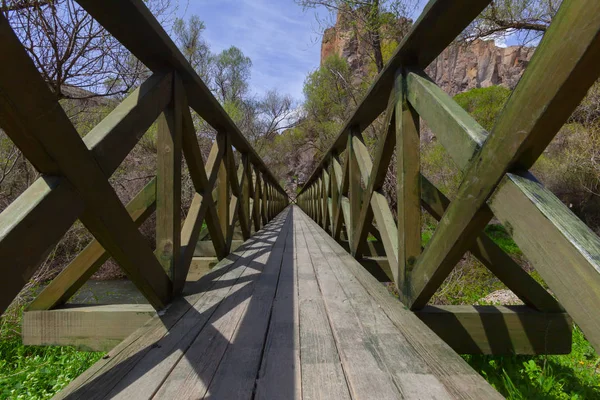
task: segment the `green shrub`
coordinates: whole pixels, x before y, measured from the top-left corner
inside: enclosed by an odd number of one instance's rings
[[[454,97],[455,101],[462,107],[471,114],[472,117],[486,130],[491,131],[495,121],[505,104],[511,93],[509,89],[502,86],[492,86],[485,88],[476,88],[459,94]]]

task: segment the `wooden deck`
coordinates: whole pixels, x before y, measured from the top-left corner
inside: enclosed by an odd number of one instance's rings
[[[55,398],[197,399],[202,398],[225,399],[396,399],[502,398],[499,394],[395,298],[301,210],[292,205],[202,279],[187,285],[184,296],[133,334],[60,393]]]

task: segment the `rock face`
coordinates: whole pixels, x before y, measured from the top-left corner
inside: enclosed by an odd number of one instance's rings
[[[430,77],[449,94],[453,95],[470,89],[495,85],[502,85],[512,89],[516,85],[533,54],[535,48],[519,46],[513,46],[504,48],[496,46],[493,40],[487,41],[477,40],[469,44],[456,44],[447,48],[426,70]],[[370,50],[358,37],[355,27],[350,24],[338,15],[336,25],[328,29],[324,32],[321,50],[321,64],[329,56],[336,54],[346,59],[356,79],[363,79],[368,73],[368,68],[371,63]],[[410,24],[410,20],[400,20],[394,30],[401,36],[401,32],[405,32]]]
[[[453,95],[470,89],[500,85],[513,89],[516,85],[536,49],[531,47],[515,46],[503,48],[497,47],[493,41],[486,41],[478,40],[466,45],[457,44],[447,48],[426,70],[430,77],[449,94]]]

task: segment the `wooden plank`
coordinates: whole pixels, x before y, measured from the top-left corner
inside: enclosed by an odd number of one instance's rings
[[[281,270],[284,266],[293,267],[293,245],[292,220],[289,212],[276,223],[280,227],[276,242],[260,261],[264,263],[261,275],[257,278],[254,290],[248,306],[236,328],[233,338],[228,346],[208,389],[211,398],[236,399],[247,397],[253,392],[261,363],[274,300],[277,288]],[[252,263],[252,268],[256,270],[256,263]],[[284,398],[279,395],[274,398]],[[282,364],[279,368],[285,368]],[[285,383],[280,381],[279,385]]]
[[[361,172],[357,158],[358,156],[354,146],[354,139],[358,133],[358,127],[352,127],[348,136],[348,155],[349,167],[348,171],[349,185],[349,192],[348,197],[350,204],[350,210],[349,219],[347,227],[348,238],[350,243],[354,243],[355,229],[360,215],[362,191]]]
[[[62,305],[75,294],[92,275],[111,257],[96,239],[91,241],[61,272],[56,278],[52,280],[28,306],[28,310],[49,310]],[[127,205],[127,211],[138,227],[154,212],[156,197],[156,179],[152,179]]]
[[[196,244],[194,254],[195,257],[217,257],[217,253],[212,242],[207,240],[208,241],[198,241]],[[243,240],[232,240],[231,245],[231,251],[234,251],[240,247],[244,242]]]
[[[420,156],[420,127],[419,116],[407,101],[405,75],[399,69],[396,73],[395,88],[397,95],[395,112],[397,177],[396,188],[397,192],[398,240],[398,271],[394,274],[396,278],[395,282],[399,292],[401,300],[405,301],[408,282],[417,259],[421,252],[421,231]]]
[[[298,221],[299,211],[294,209],[294,241],[296,257],[295,266],[297,271],[300,332],[300,350],[302,389],[303,398],[317,399],[321,398],[350,399],[351,397],[339,356],[322,297],[311,262],[309,250],[306,241],[296,239],[302,236],[302,229]]]
[[[298,242],[305,242],[306,247],[310,249],[309,255],[313,271],[319,286],[342,366],[352,398],[364,399],[371,398],[397,398],[402,397],[388,373],[387,369],[382,360],[382,356],[375,348],[375,338],[365,331],[357,312],[353,307],[337,279],[331,270],[331,255],[320,251],[312,231],[316,229],[313,224],[309,225],[298,218],[297,222],[303,230],[295,237]]]
[[[432,238],[416,265],[410,291],[411,307],[417,309],[424,306],[474,240],[491,215],[481,208],[496,186],[507,171],[512,168],[529,168],[542,152],[574,110],[600,73],[597,67],[597,60],[600,56],[600,3],[592,0],[566,3],[559,10],[519,83],[496,123],[492,133],[469,168],[454,200],[446,212]],[[564,61],[556,64],[556,57]]]
[[[482,231],[476,239],[474,245],[468,250],[527,305],[540,311],[551,312],[559,312],[563,310],[557,300],[550,294],[517,263],[507,254],[486,234]],[[429,181],[421,175],[421,182],[422,206],[439,222],[451,201]]]
[[[428,306],[415,313],[422,321],[459,354],[479,354],[504,355],[525,354],[529,355],[548,354],[567,354],[571,353],[572,331],[572,325],[570,317],[565,313],[542,313],[525,306]]]
[[[164,382],[152,383],[157,390],[154,398],[158,399],[167,398],[189,399],[205,398],[208,389],[219,379],[214,375],[218,373],[230,347],[237,337],[236,332],[254,299],[254,293],[264,280],[268,280],[270,276],[266,270],[271,252],[277,242],[281,243],[281,226],[276,223],[264,231],[270,233],[270,238],[266,235],[262,240],[269,245],[269,249],[257,251],[252,259],[243,260],[241,266],[245,268],[238,281],[230,287],[230,294],[224,297],[222,302],[215,307],[204,327],[200,329],[192,342],[186,346],[178,361],[168,369],[170,363],[164,363],[164,371],[168,374]],[[148,383],[138,380],[126,388],[129,393],[136,393],[136,387],[147,391],[151,396],[153,392],[146,389],[144,385],[152,382],[147,373],[144,378]],[[237,398],[237,396],[229,397],[216,396],[216,398]],[[121,391],[120,396],[127,398]],[[131,379],[135,377],[132,370]],[[152,365],[152,361],[148,359],[149,364]],[[243,378],[238,374],[237,379]],[[253,378],[257,377],[255,371]],[[140,368],[144,365],[142,361]]]
[[[157,313],[151,305],[133,304],[131,305],[102,305],[86,306],[70,305],[62,309],[39,311],[27,311],[23,313],[22,335],[23,345],[64,346],[72,346],[85,351],[109,351],[143,325]]]
[[[290,208],[288,219],[294,224],[289,227],[290,231],[284,252],[283,261],[272,312],[267,337],[264,348],[264,354],[256,384],[255,398],[268,400],[277,398],[298,400],[302,399],[301,377],[299,317],[296,265],[294,246],[293,226],[295,226],[294,208]]]
[[[66,232],[83,210],[83,202],[71,184],[65,178],[46,176],[42,176],[8,207],[0,215],[2,230],[0,237],[0,258],[11,260],[10,271],[21,271],[14,276],[9,273],[4,273],[5,281],[0,302],[0,311],[4,310]],[[167,93],[171,90],[171,74],[165,75],[154,75],[130,95],[83,139],[95,158],[107,175],[111,175],[144,132],[158,116],[161,108],[169,101]],[[28,243],[27,251],[21,251],[19,246],[26,242]],[[3,120],[2,127],[9,127]],[[0,112],[0,120],[4,114]]]
[[[448,392],[457,399],[502,399],[503,397],[495,390],[457,354],[400,302],[396,298],[392,297],[386,288],[378,282],[349,254],[324,232],[317,229],[320,238],[319,245],[330,247],[342,262],[346,272],[352,274],[353,278],[366,290],[375,303],[385,314],[423,359],[433,374],[445,387]]]
[[[184,103],[182,98],[185,94],[179,77],[175,73],[173,87],[172,100],[170,104],[163,112],[158,120],[157,133],[156,218],[156,256],[169,278],[174,281],[176,268],[183,267],[179,264],[181,244],[181,203],[182,131],[183,127],[182,118]],[[187,274],[187,267],[184,275]]]
[[[569,314],[580,327],[595,348],[600,350],[600,319],[597,314],[597,308],[600,301],[600,267],[597,256],[600,252],[600,238],[569,210],[559,199],[537,182],[514,174],[507,174],[488,203],[498,218],[507,229],[517,244],[548,285]]]
[[[450,397],[443,385],[431,372],[423,360],[394,324],[390,320],[361,284],[346,270],[346,266],[330,247],[321,243],[320,238],[321,232],[311,229],[314,240],[315,248],[320,252],[322,259],[326,261],[327,268],[323,270],[323,275],[328,274],[332,276],[332,281],[320,285],[324,291],[331,286],[336,288],[336,296],[330,300],[344,299],[340,307],[347,308],[352,315],[347,315],[346,319],[356,318],[355,328],[347,327],[344,332],[358,328],[363,331],[364,338],[354,341],[354,346],[359,347],[361,343],[377,358],[378,367],[372,366],[368,369],[372,371],[379,369],[385,371],[387,376],[380,376],[383,381],[378,384],[384,388],[386,383],[393,385],[402,395],[386,396],[376,389],[370,391],[379,395],[355,395],[356,398],[427,398],[446,399]],[[362,361],[351,363],[344,363],[344,371],[356,370],[358,384],[371,384],[360,380],[372,381],[377,377],[360,376],[360,371],[366,368]],[[326,303],[329,296],[323,292]],[[342,353],[341,344],[337,344]],[[333,312],[330,310],[330,320]],[[362,358],[369,358],[366,354]]]
[[[62,109],[23,48],[18,43],[18,39],[11,30],[2,28],[1,34],[3,49],[2,53],[18,71],[19,83],[18,87],[9,81],[15,81],[15,76],[4,74],[0,75],[0,91],[11,100],[11,107],[1,108],[0,113],[17,122],[21,129],[13,129],[14,125],[3,126],[9,137],[16,138],[25,135],[27,139],[27,147],[20,148],[24,155],[34,157],[39,151],[48,154],[56,163],[61,172],[74,186],[84,201],[86,207],[80,219],[88,229],[111,254],[153,306],[160,309],[169,302],[171,294],[171,282],[156,259],[147,243],[129,216],[125,208],[109,183],[105,174],[86,146]],[[30,118],[31,115],[38,115],[40,118]]]
[[[357,125],[364,129],[370,125],[385,109],[387,96],[394,85],[395,73],[398,68],[405,66],[413,66],[419,69],[425,69],[487,6],[492,0],[458,0],[450,2],[446,0],[430,0],[409,32],[403,39],[381,73],[376,78],[366,94],[353,114],[345,123],[339,135],[326,154],[342,150],[346,144],[345,132],[352,126]],[[323,166],[323,162],[318,165],[306,184],[311,184]]]
[[[255,257],[268,239],[265,231],[253,236],[247,244],[221,261],[215,269],[192,286],[185,288],[190,294],[174,301],[165,314],[159,318],[154,318],[109,353],[109,357],[100,361],[70,384],[55,397],[60,398],[80,398],[89,399],[104,398],[113,390],[126,398],[129,393],[121,390],[117,385],[122,385],[123,389],[131,387],[132,392],[144,398],[144,393],[151,393],[147,397],[154,393],[167,374],[183,355],[186,343],[191,343],[216,307],[229,292],[246,267]],[[140,382],[142,374],[149,380]],[[155,366],[150,371],[147,367],[151,365]]]

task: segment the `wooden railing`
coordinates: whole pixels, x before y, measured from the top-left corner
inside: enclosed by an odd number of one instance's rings
[[[3,277],[0,294],[0,313],[5,310],[67,230],[79,219],[95,238],[33,302],[29,309],[38,310],[51,309],[65,303],[111,255],[147,299],[157,310],[164,307],[182,290],[204,220],[218,257],[223,258],[229,254],[235,225],[239,224],[244,240],[277,215],[289,203],[286,193],[141,0],[114,0],[106,1],[80,0],[80,4],[152,71],[153,75],[119,105],[82,140],[41,77],[5,18],[0,13],[0,126],[41,174],[40,178],[0,214],[0,263]],[[125,207],[107,181],[146,131],[158,119],[156,176]],[[217,131],[216,140],[205,165],[201,154],[190,111],[190,106]],[[196,193],[184,223],[181,215],[181,157],[185,158]],[[156,252],[152,250],[137,228],[156,211]],[[242,160],[236,167],[236,151]]]
[[[600,239],[562,203],[527,171],[533,165],[585,95],[600,73],[600,3],[596,0],[565,0],[508,102],[489,134],[427,76],[424,70],[491,1],[487,0],[430,0],[424,11],[307,182],[296,200],[301,207],[336,239],[348,242],[349,251],[359,260],[368,250],[367,236],[371,231],[382,242],[392,276],[402,301],[459,351],[478,347],[481,352],[561,353],[570,350],[569,318],[562,311],[562,306],[579,326],[595,348],[600,349]],[[526,307],[490,309],[459,306],[431,307],[426,304],[468,250],[476,257],[525,303]],[[419,118],[424,120],[464,175],[455,198],[449,199],[420,173],[419,136]],[[501,222],[555,295],[556,300],[482,231],[494,215]],[[395,149],[397,162],[397,224],[381,188]],[[385,125],[372,160],[361,134],[385,109]],[[425,249],[421,247],[421,208],[440,222]],[[505,325],[493,325],[500,312]],[[493,342],[498,335],[504,335],[505,340]]]

